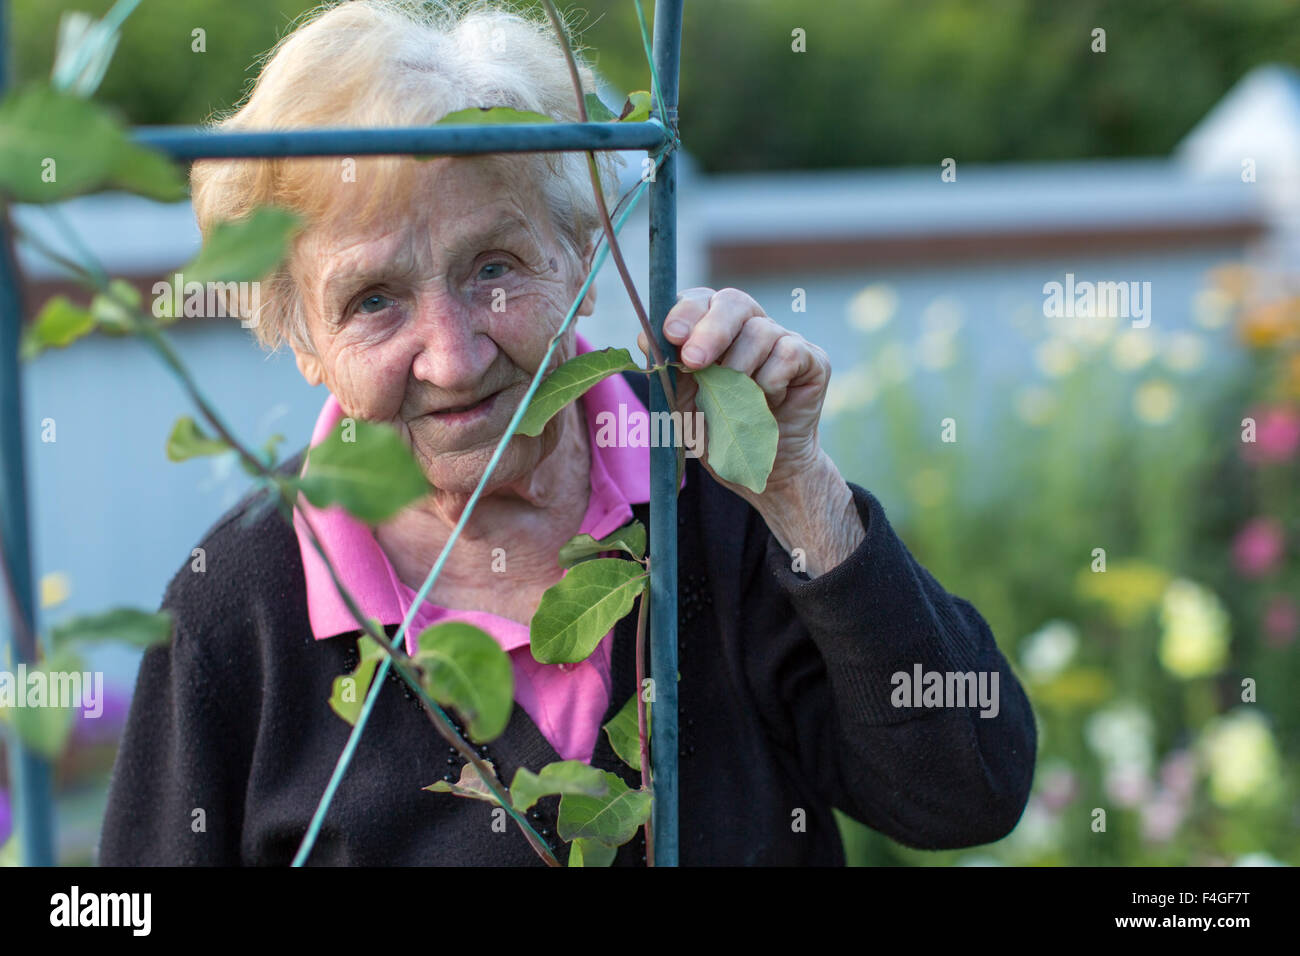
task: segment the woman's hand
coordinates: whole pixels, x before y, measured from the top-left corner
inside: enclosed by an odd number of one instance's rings
[[[838,564],[851,554],[865,536],[850,489],[819,444],[818,425],[831,371],[829,358],[821,348],[776,323],[750,295],[733,288],[720,290],[698,287],[684,290],[665,318],[664,333],[668,341],[678,346],[682,364],[693,370],[716,364],[737,370],[751,377],[764,392],[778,426],[778,447],[765,490],[760,494],[717,477],[703,455],[701,461],[715,479],[754,506],[787,552],[799,547],[806,556],[806,571],[813,577]],[[683,415],[696,412],[697,382],[687,374],[677,379],[677,401]],[[644,353],[649,351],[643,332],[637,340]]]

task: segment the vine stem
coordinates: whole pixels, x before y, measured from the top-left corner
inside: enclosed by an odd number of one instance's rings
[[[636,686],[640,764],[642,781],[642,789],[650,793],[652,800],[654,792],[648,746],[649,742],[647,706],[643,693],[644,670],[644,647],[647,627],[649,584],[639,597],[635,653],[636,657]],[[653,813],[644,822],[646,842],[646,858],[648,867],[654,867]],[[647,556],[646,565],[648,573],[650,560]]]
[[[666,359],[651,326],[647,313],[640,299],[616,238],[601,186],[594,151],[587,149],[586,154],[590,179],[596,204],[610,251],[648,343],[654,364],[661,367],[658,372],[665,395],[674,411],[678,408],[671,378],[666,369]],[[552,0],[542,0],[556,33],[565,56],[576,97],[577,112],[582,123],[588,122],[583,89],[575,58],[564,27]]]

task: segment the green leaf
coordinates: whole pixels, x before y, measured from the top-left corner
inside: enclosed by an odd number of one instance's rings
[[[696,403],[705,416],[708,435],[708,465],[721,479],[744,486],[757,494],[764,490],[775,459],[779,434],[776,421],[769,408],[763,391],[750,377],[734,369],[714,365],[692,372],[698,384]]]
[[[619,758],[632,769],[641,771],[638,715],[637,704],[640,694],[634,693],[614,717],[603,726],[612,747]],[[652,728],[650,705],[647,702],[647,739],[649,739]]]
[[[500,106],[496,107],[473,107],[446,114],[436,125],[472,125],[538,123],[552,123],[556,121],[550,116],[530,111],[522,111],[507,107]]]
[[[583,98],[589,122],[608,122],[618,119],[615,115],[595,93],[586,93]]]
[[[433,699],[443,706],[453,708],[465,723],[468,736],[476,743],[490,742],[505,731],[513,705],[514,679],[511,661],[495,639],[480,629],[464,622],[448,621],[429,627],[419,635],[415,662],[422,670],[422,684]]]
[[[568,867],[608,867],[612,865],[617,853],[617,847],[608,847],[594,840],[580,838],[573,841],[570,850]]]
[[[357,647],[359,655],[358,665],[349,674],[337,676],[332,683],[332,690],[329,700],[329,707],[350,725],[355,725],[370,689],[374,674],[379,662],[385,655],[375,640],[368,635],[363,634],[358,637]],[[376,630],[382,631],[382,626],[375,622]]]
[[[119,607],[101,613],[75,617],[50,629],[51,646],[58,650],[73,644],[102,643],[118,643],[140,648],[145,648],[170,641],[173,628],[173,615],[168,611],[149,612],[125,607]]]
[[[0,867],[16,867],[21,865],[19,845],[17,838],[11,835],[2,846],[0,844]]]
[[[631,608],[635,598],[647,585],[648,575],[638,563],[619,559],[596,559],[577,564],[557,583],[544,592],[539,606],[530,623],[530,644],[534,658],[542,663],[580,662],[589,656],[603,637]]]
[[[652,796],[644,790],[632,790],[615,774],[602,771],[609,785],[609,791],[603,798],[576,794],[565,794],[561,799],[557,824],[557,830],[561,838],[567,841],[586,839],[614,848],[628,842],[649,816],[652,805]]]
[[[619,122],[644,122],[650,118],[650,94],[643,89],[628,93],[628,102],[623,104],[623,113],[619,113]]]
[[[598,541],[590,534],[580,534],[573,537],[560,548],[558,555],[558,563],[560,567],[567,568],[604,552],[619,550],[628,553],[639,560],[643,558],[646,544],[646,529],[639,521],[634,520]]]
[[[97,293],[92,299],[90,311],[99,328],[109,333],[122,334],[129,332],[135,325],[137,312],[141,298],[139,290],[125,280],[117,278],[110,280],[108,293]]]
[[[466,762],[462,768],[459,780],[454,783],[439,781],[422,789],[426,791],[451,793],[458,796],[486,801],[495,805],[501,804],[492,793],[474,765]],[[496,768],[491,761],[484,758],[484,762],[496,772]]]
[[[47,301],[30,326],[25,329],[21,351],[23,359],[33,359],[48,347],[65,347],[94,330],[96,323],[92,312],[74,304],[63,295],[56,295]]]
[[[182,416],[175,423],[166,443],[165,449],[168,459],[175,462],[185,461],[197,457],[221,454],[231,450],[231,446],[223,439],[211,437],[202,430],[191,416]]]
[[[517,433],[529,437],[539,435],[549,420],[566,405],[577,399],[602,380],[622,371],[639,369],[626,348],[607,348],[578,355],[558,367],[541,382],[520,423]]]
[[[547,764],[536,774],[523,767],[518,769],[510,789],[511,800],[515,808],[521,811],[527,811],[543,796],[572,793],[600,797],[607,793],[608,787],[603,771],[577,760],[568,760]]]
[[[299,217],[288,210],[273,206],[264,206],[256,209],[246,218],[218,223],[204,243],[198,255],[181,270],[186,285],[192,282],[248,282],[261,280],[274,272],[285,258],[291,238],[300,227]]]
[[[34,84],[13,93],[0,104],[0,190],[19,202],[48,203],[107,188],[119,188],[163,201],[178,201],[186,196],[185,179],[175,165],[163,155],[135,144],[122,124],[104,108],[72,94],[57,91],[46,85]]]
[[[402,438],[388,425],[344,418],[323,442],[309,451],[306,475],[292,481],[314,506],[322,508],[337,504],[362,521],[372,524],[382,522],[429,492],[427,480]]]
[[[42,674],[45,685],[44,704],[32,706],[28,697],[28,706],[0,708],[6,715],[6,719],[26,746],[50,760],[58,759],[64,750],[82,703],[79,699],[70,706],[52,706],[59,693],[60,680],[54,675],[74,673],[83,674],[86,669],[78,656],[67,648],[59,648],[41,665],[26,665],[27,687],[14,687],[18,695],[30,694],[32,687],[31,679],[34,674]],[[18,681],[16,673],[12,680]]]
[[[630,93],[618,120],[625,122],[644,122],[650,117],[651,95],[648,91],[635,91]]]

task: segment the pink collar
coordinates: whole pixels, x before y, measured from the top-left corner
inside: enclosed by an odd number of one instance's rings
[[[305,574],[309,621],[316,640],[360,629],[335,589],[330,574],[310,540],[300,512],[306,513],[341,579],[364,613],[384,625],[400,624],[413,593],[401,583],[370,529],[337,506],[318,510],[302,497],[293,517]],[[645,414],[645,407],[621,375],[611,376],[589,390],[582,398],[589,433],[591,453],[591,496],[580,531],[600,539],[632,519],[631,505],[649,501],[649,446],[602,446],[596,442],[597,414],[606,410],[617,416],[620,404]],[[336,398],[331,393],[320,412],[311,440],[311,448],[325,439],[344,414]],[[527,628],[506,629],[514,635],[509,644],[527,643]],[[579,355],[592,350],[587,340],[576,335],[576,350]]]

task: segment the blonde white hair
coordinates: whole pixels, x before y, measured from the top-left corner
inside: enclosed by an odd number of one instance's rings
[[[264,66],[243,103],[211,124],[221,130],[278,130],[309,127],[391,127],[428,125],[455,111],[472,107],[501,106],[548,115],[558,121],[578,121],[576,96],[564,54],[549,19],[500,0],[333,0],[307,12],[264,58]],[[340,213],[340,157],[196,161],[191,172],[193,210],[205,241],[216,223],[243,218],[261,205],[274,204],[296,211],[310,226],[329,223]],[[516,161],[530,163],[571,266],[575,266],[601,223],[583,153],[519,154]],[[313,355],[302,297],[286,258],[284,268],[264,280],[258,313],[251,325],[260,344],[271,350],[286,342]],[[361,217],[408,204],[422,161],[404,156],[356,157],[355,180],[376,186],[366,192]],[[620,157],[606,151],[595,153],[608,206],[612,209]],[[595,91],[595,77],[573,41],[584,93]]]

